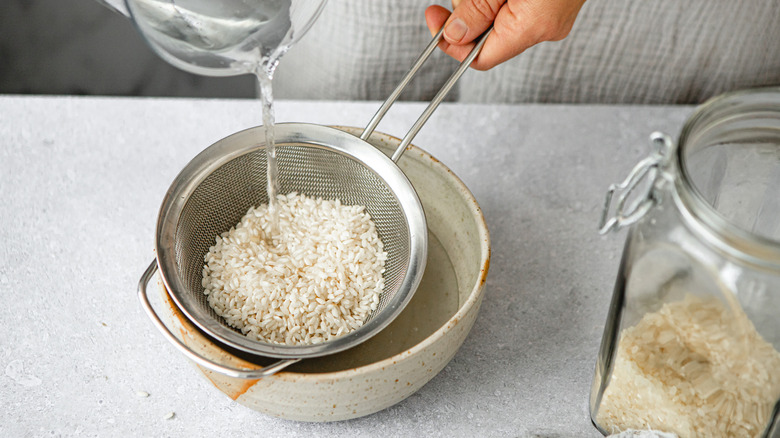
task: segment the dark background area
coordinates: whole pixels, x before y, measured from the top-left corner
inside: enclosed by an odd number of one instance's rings
[[[254,78],[248,75],[222,78],[203,77],[187,73],[169,65],[156,56],[138,34],[129,20],[93,0],[1,0],[0,5],[0,94],[47,94],[206,97],[251,98],[255,96]]]

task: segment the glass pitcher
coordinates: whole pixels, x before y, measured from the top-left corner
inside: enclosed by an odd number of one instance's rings
[[[590,400],[591,420],[605,434],[634,429],[676,433],[680,437],[780,437],[780,180],[780,87],[733,92],[705,103],[688,119],[676,144],[667,135],[657,133],[650,137],[656,150],[636,166],[625,182],[610,186],[600,232],[629,228],[595,371]]]
[[[172,65],[192,73],[210,76],[225,76],[249,73],[262,73],[270,77],[280,57],[298,40],[304,35],[322,11],[327,0],[97,0],[101,3],[131,19],[137,28],[155,52]]]

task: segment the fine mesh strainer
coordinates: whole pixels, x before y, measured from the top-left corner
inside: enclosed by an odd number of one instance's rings
[[[440,31],[375,116],[359,138],[334,128],[311,124],[293,123],[277,124],[275,128],[280,193],[297,192],[326,199],[340,199],[342,203],[364,205],[372,218],[388,255],[384,274],[385,286],[377,308],[360,328],[330,341],[309,345],[279,345],[250,339],[229,325],[211,309],[203,292],[202,279],[204,256],[215,241],[215,237],[235,226],[250,207],[268,202],[266,187],[266,159],[263,127],[252,128],[224,138],[197,155],[177,176],[164,198],[158,218],[156,240],[157,258],[144,273],[139,284],[139,294],[144,308],[161,331],[178,349],[195,362],[213,371],[238,378],[258,378],[274,373],[299,360],[331,354],[348,349],[366,340],[384,328],[400,313],[411,298],[423,275],[427,254],[427,229],[422,206],[413,187],[396,163],[415,135],[475,57],[485,40],[485,34],[468,57],[445,84],[403,140],[391,158],[365,141],[414,74],[436,47],[442,35]],[[222,344],[251,354],[283,359],[267,367],[258,369],[239,369],[212,362],[193,351],[168,330],[149,303],[146,287],[157,268],[170,295],[187,318],[208,336]]]

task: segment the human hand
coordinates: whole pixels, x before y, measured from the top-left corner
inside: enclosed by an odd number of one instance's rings
[[[444,39],[438,46],[447,54],[460,61],[464,60],[475,44],[474,40],[492,25],[494,29],[487,39],[479,54],[471,66],[478,70],[487,70],[514,57],[534,45],[544,41],[559,41],[568,35],[585,0],[453,0],[453,13],[438,5],[428,7],[425,13],[427,25],[434,36],[444,24]]]

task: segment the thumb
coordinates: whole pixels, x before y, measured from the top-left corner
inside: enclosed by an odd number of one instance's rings
[[[455,5],[453,12],[445,24],[444,31],[444,39],[449,43],[453,45],[461,45],[470,43],[490,27],[495,19],[506,0],[462,0],[458,1],[454,1]]]

